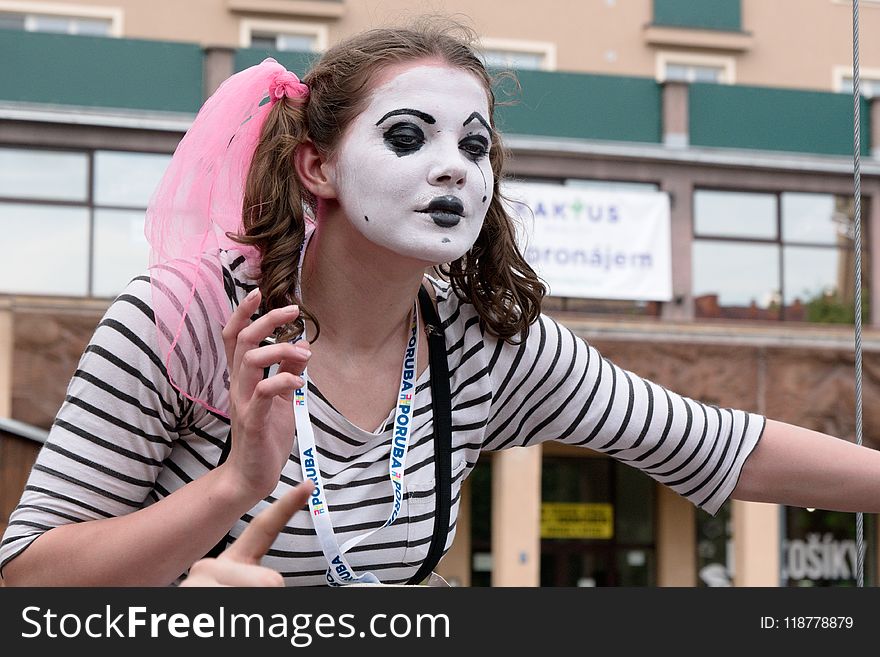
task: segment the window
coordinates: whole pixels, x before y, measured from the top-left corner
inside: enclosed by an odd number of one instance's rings
[[[491,539],[492,533],[492,468],[490,458],[481,457],[473,469],[468,479],[471,489],[471,587],[491,587],[492,565]]]
[[[13,2],[0,0],[0,29],[7,29],[34,32],[42,32],[90,36],[122,36],[122,9],[102,7],[74,6],[66,7],[62,5],[34,2]]]
[[[556,70],[556,47],[555,43],[485,38],[481,42],[480,50],[486,67],[494,68],[515,69],[526,70]]]
[[[725,84],[733,84],[735,80],[735,62],[734,58],[679,52],[663,52],[656,53],[656,78],[659,82],[672,81],[691,83],[698,83],[703,82]]]
[[[701,509],[696,509],[697,559],[697,581],[699,587],[732,587],[733,571],[733,556],[732,535],[731,502],[727,500],[714,516]]]
[[[693,289],[697,317],[842,323],[852,323],[854,319],[854,280],[853,203],[851,197],[828,194],[787,192],[766,193],[696,190],[694,198]],[[867,317],[868,277],[863,273],[863,317]],[[865,245],[869,242],[863,231],[863,272],[870,271]],[[863,201],[863,217],[869,212]]]
[[[863,97],[870,98],[880,96],[880,69],[872,69],[860,69],[859,76],[859,81],[860,93]],[[847,67],[839,66],[834,68],[832,79],[832,87],[834,91],[852,95],[853,91],[853,74],[852,67]]]
[[[253,20],[248,19],[241,22],[240,39],[242,46],[266,50],[305,52],[319,52],[325,50],[328,45],[328,31],[326,26],[320,24],[282,21],[275,21]]]
[[[131,152],[35,150],[0,147],[0,227],[12,247],[0,267],[0,293],[49,295],[111,297],[120,292],[130,279],[144,271],[148,263],[148,247],[144,234],[144,212],[150,197],[170,160],[170,155]]]
[[[654,513],[654,482],[646,475],[631,467],[607,458],[544,456],[542,464],[541,486],[542,490],[540,584],[544,587],[652,586],[656,580],[656,557],[654,539],[655,518]]]
[[[251,47],[267,50],[292,51],[299,52],[312,52],[316,51],[316,39],[315,35],[259,33],[253,33],[251,40]]]
[[[781,559],[781,580],[784,587],[856,587],[856,527],[851,513],[846,513],[786,506],[784,510],[785,520]],[[876,515],[866,514],[864,528],[865,543],[864,566],[865,583],[869,586],[877,581],[875,543],[870,537],[876,536]]]

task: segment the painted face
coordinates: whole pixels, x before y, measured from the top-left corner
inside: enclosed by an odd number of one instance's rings
[[[386,79],[372,92],[367,107],[351,124],[342,139],[330,174],[335,183],[339,202],[348,219],[367,239],[394,252],[434,264],[448,262],[462,256],[475,242],[486,214],[493,190],[493,173],[489,161],[490,136],[488,98],[480,81],[472,74],[442,65],[415,64],[401,67],[400,72]]]

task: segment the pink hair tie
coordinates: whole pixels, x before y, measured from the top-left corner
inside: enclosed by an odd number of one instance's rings
[[[289,71],[285,71],[276,75],[270,84],[269,91],[270,100],[273,104],[283,98],[301,98],[305,99],[309,94],[309,88],[293,73]]]

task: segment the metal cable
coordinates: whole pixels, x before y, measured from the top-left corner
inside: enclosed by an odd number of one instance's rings
[[[856,421],[856,444],[862,445],[862,347],[861,343],[862,313],[862,296],[861,277],[862,273],[861,250],[861,203],[860,180],[860,107],[861,103],[859,67],[859,0],[853,0],[853,70],[854,136],[854,227],[855,275],[855,395]],[[863,536],[864,530],[863,513],[856,512],[856,575],[858,587],[864,587],[864,551]]]

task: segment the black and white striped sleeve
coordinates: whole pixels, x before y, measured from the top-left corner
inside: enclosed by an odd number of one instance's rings
[[[498,342],[489,367],[494,392],[484,449],[494,450],[555,440],[596,450],[637,468],[714,515],[733,490],[744,462],[761,437],[765,421],[762,416],[738,410],[717,408],[678,395],[617,366],[602,357],[597,350],[548,317],[543,316],[531,327],[528,337],[517,346]]]
[[[173,444],[180,418],[187,405],[170,385],[156,347],[156,329],[150,304],[151,293],[149,277],[139,277],[114,301],[96,329],[69,384],[66,396],[28,480],[20,502],[13,514],[0,546],[0,567],[19,554],[40,534],[59,525],[123,515],[142,507]]]

